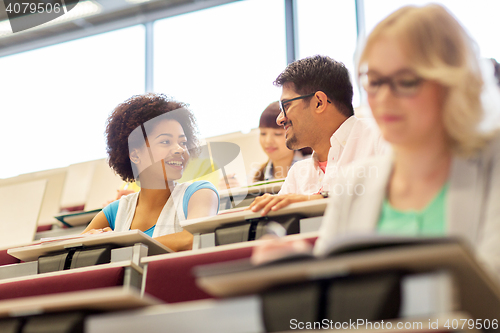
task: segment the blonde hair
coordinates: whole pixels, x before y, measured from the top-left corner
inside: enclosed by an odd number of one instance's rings
[[[395,38],[400,44],[416,73],[426,79],[436,81],[448,90],[443,105],[443,121],[451,147],[456,154],[468,156],[484,146],[490,135],[480,132],[478,128],[484,113],[481,101],[481,94],[483,83],[475,43],[456,19],[443,6],[432,4],[423,7],[407,6],[395,11],[376,26],[368,37],[359,59],[358,68],[366,62],[372,47],[381,37]]]

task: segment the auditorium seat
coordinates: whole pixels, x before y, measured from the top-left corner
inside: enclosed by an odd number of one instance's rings
[[[5,280],[0,282],[0,301],[5,300],[26,297],[61,293],[73,291],[89,290],[123,285],[125,267],[111,267],[89,270],[81,270],[77,272],[67,271],[51,273],[36,276],[32,276],[21,279],[14,279],[14,281]]]
[[[3,249],[5,250],[0,250],[0,266],[6,265],[19,263],[20,262],[19,259],[16,258],[12,256],[7,253],[7,249]]]
[[[189,254],[187,252],[176,256],[173,254],[158,256],[158,260],[154,257],[147,258],[147,268],[145,292],[167,303],[173,303],[211,298],[213,297],[199,288],[196,284],[195,278],[192,271],[195,266],[229,261],[247,258],[251,257],[254,242],[248,242],[240,246],[231,248],[226,250],[222,246],[217,249],[212,251],[199,253],[193,252]],[[316,240],[317,236],[304,238],[313,245]],[[295,238],[300,235],[289,236]]]
[[[51,230],[53,225],[51,224],[46,224],[44,225],[38,225],[37,228],[37,233]]]

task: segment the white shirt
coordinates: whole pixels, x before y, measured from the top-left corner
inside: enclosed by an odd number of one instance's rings
[[[359,119],[354,116],[350,116],[334,133],[330,139],[331,147],[328,154],[326,172],[324,173],[319,166],[316,153],[313,153],[312,157],[295,163],[291,168],[281,189],[279,194],[286,194],[290,193],[301,194],[314,194],[320,191],[333,191],[334,181],[337,174],[346,170],[345,166],[356,160],[364,159],[371,156],[380,155],[388,149],[388,145],[382,138],[379,130],[375,123],[372,119]]]
[[[181,184],[176,184],[171,194],[163,208],[157,221],[153,233],[153,237],[158,237],[183,231],[183,228],[179,224],[186,219],[183,204],[184,195],[191,182],[186,182]],[[129,230],[135,214],[138,199],[140,191],[123,197],[120,200],[115,221],[115,231],[125,231]]]
[[[269,160],[264,171],[264,181],[272,180],[276,179],[273,174],[274,172],[274,166],[271,160]],[[294,165],[297,162],[304,159],[305,158],[299,150],[295,151],[293,159],[291,164],[290,167]],[[252,173],[255,174],[256,172]],[[252,181],[253,183],[253,178]]]

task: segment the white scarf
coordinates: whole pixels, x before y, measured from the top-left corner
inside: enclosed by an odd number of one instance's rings
[[[190,183],[183,183],[176,185],[160,214],[153,233],[153,237],[157,237],[183,231],[183,229],[180,225],[180,221],[185,221],[185,213],[183,207],[183,200],[185,192]],[[120,200],[117,214],[115,220],[115,231],[129,231],[136,209],[139,192],[122,197]]]

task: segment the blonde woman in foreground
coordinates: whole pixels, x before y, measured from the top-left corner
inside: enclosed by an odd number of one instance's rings
[[[334,196],[329,204],[315,249],[316,254],[326,253],[337,237],[348,234],[372,232],[411,236],[458,236],[470,242],[478,258],[496,277],[500,277],[500,138],[497,132],[484,133],[478,129],[485,113],[480,100],[483,82],[473,42],[464,29],[446,9],[438,5],[430,5],[423,7],[405,7],[398,10],[379,23],[367,39],[359,61],[359,78],[367,93],[369,105],[385,140],[392,144],[393,154],[372,159],[352,168],[376,168],[377,173],[360,178],[358,172],[348,173],[347,177],[339,178],[338,189],[349,185],[358,190],[346,195]]]

